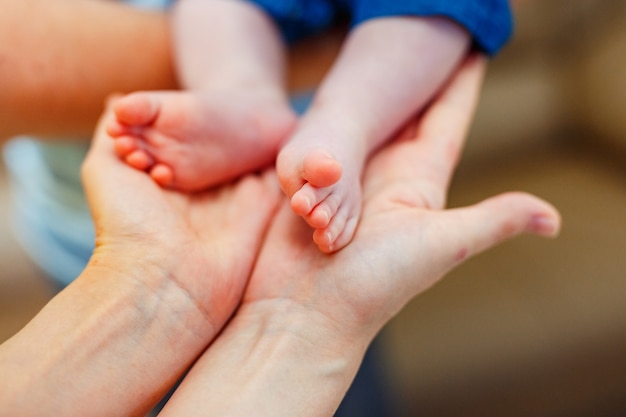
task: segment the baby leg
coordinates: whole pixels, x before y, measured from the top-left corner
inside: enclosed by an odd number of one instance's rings
[[[320,87],[312,105],[278,156],[277,171],[282,188],[290,198],[293,211],[304,218],[315,230],[313,239],[323,252],[332,252],[340,249],[349,243],[355,232],[361,209],[361,176],[366,160],[370,153],[380,146],[431,98],[442,85],[465,53],[469,42],[468,34],[455,24],[444,19],[395,17],[374,19],[356,27],[349,36],[336,63]]]
[[[134,168],[147,171],[159,185],[187,191],[197,191],[232,179],[270,164],[274,159],[279,145],[294,126],[295,117],[288,105],[279,100],[222,93],[202,92],[139,92],[120,98],[114,105],[115,120],[108,126],[108,132],[114,138],[116,153]]]
[[[284,45],[272,20],[254,4],[246,2],[190,0],[177,3],[172,12],[172,28],[177,72],[185,92],[148,92],[131,94],[117,101],[114,110],[116,119],[109,127],[109,132],[115,139],[117,153],[134,167],[148,172],[161,185],[187,191],[196,191],[231,179],[269,164],[274,160],[279,145],[292,128],[295,118],[288,104],[284,87]]]

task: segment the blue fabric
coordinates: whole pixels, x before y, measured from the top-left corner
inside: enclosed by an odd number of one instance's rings
[[[333,24],[337,18],[338,10],[338,5],[336,1],[330,0],[248,0],[255,4],[265,11],[274,21],[277,25],[286,41],[290,43],[322,31]]]
[[[322,31],[337,21],[340,16],[349,15],[352,27],[372,18],[395,16],[436,16],[449,18],[466,28],[473,38],[476,47],[489,55],[494,55],[504,46],[511,36],[513,29],[513,19],[508,0],[249,0],[261,8],[273,18],[287,41],[292,42]]]
[[[442,16],[452,19],[467,29],[472,36],[477,47],[489,55],[493,55],[504,46],[512,34],[513,26],[513,20],[508,0],[401,0],[397,1],[381,0],[351,0],[354,4],[353,11],[353,24],[357,24],[363,21],[377,17],[405,15],[434,16]]]

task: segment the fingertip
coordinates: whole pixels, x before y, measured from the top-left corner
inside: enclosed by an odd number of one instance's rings
[[[106,111],[113,109],[117,101],[124,96],[123,94],[118,92],[114,92],[105,97],[104,103]]]
[[[526,211],[528,217],[528,221],[526,231],[543,237],[552,238],[558,236],[561,228],[561,216],[558,210],[550,203],[534,195],[524,192],[514,192],[507,195],[518,201],[518,205],[521,212]]]
[[[541,214],[543,215],[539,215],[533,216],[530,222],[529,227],[529,232],[548,238],[555,238],[559,235],[560,231],[561,225],[560,217],[551,216]]]
[[[524,192],[509,192],[489,198],[474,206],[460,211],[466,213],[458,218],[461,220],[456,231],[462,231],[457,237],[457,243],[451,246],[458,248],[468,248],[471,256],[501,243],[506,240],[524,233],[531,233],[539,236],[552,238],[558,235],[560,228],[560,216],[558,212],[552,205],[537,197]]]
[[[521,218],[525,211],[527,218],[526,232],[535,234],[543,237],[552,238],[558,236],[561,226],[561,217],[559,212],[553,205],[538,197],[525,192],[513,192],[502,195],[503,201],[510,200],[509,210],[513,213],[517,212]]]
[[[116,120],[110,120],[106,123],[105,127],[105,131],[107,135],[114,139],[118,137],[122,134],[123,134],[123,128],[118,124]]]
[[[562,220],[560,213],[554,206],[547,202],[531,195],[531,198],[535,198],[541,206],[541,209],[532,216],[529,225],[529,232],[548,238],[554,238],[558,236],[561,230]]]

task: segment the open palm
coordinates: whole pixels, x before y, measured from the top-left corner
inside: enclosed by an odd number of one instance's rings
[[[311,242],[307,226],[291,214],[287,204],[282,207],[272,225],[244,298],[244,304],[287,304],[315,312],[349,330],[370,331],[372,336],[413,297],[437,282],[444,274],[464,260],[506,239],[524,232],[531,232],[551,236],[558,232],[559,216],[552,206],[532,196],[522,193],[507,193],[467,208],[444,210],[447,189],[461,150],[475,103],[484,67],[483,58],[470,57],[445,92],[426,113],[408,127],[393,144],[384,149],[371,160],[364,178],[363,216],[354,239],[347,247],[333,255],[322,254]]]

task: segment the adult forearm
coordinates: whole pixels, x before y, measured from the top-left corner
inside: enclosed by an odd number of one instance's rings
[[[355,375],[371,337],[365,334],[354,334],[339,324],[316,312],[294,302],[277,300],[242,306],[233,320],[209,349],[194,366],[174,395],[161,416],[261,416],[273,417],[286,416],[313,417],[332,416],[343,398]]]
[[[164,13],[143,11],[120,3],[98,0],[0,0],[0,92],[0,141],[11,135],[26,133],[54,136],[90,136],[97,118],[101,114],[105,97],[114,92],[128,92],[136,90],[176,88],[176,82],[172,66],[168,23]]]
[[[116,263],[92,263],[76,281],[56,297],[19,333],[0,347],[0,416],[39,416],[44,409],[46,415],[65,416],[140,416],[145,414],[180,376],[209,342],[216,332],[186,295],[158,269],[141,265],[112,267]]]

